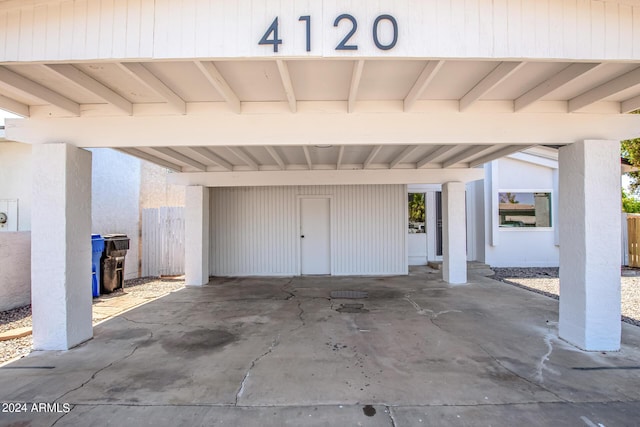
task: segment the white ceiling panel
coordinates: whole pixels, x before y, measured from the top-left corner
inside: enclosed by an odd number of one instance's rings
[[[357,97],[358,100],[397,100],[404,99],[410,90],[426,64],[424,61],[414,61],[400,60],[396,61],[380,60],[371,60],[365,62]]]
[[[207,102],[222,101],[223,99],[214,87],[209,84],[206,78],[193,62],[154,62],[146,65],[147,69],[162,81],[179,96],[186,102]]]
[[[481,80],[494,69],[500,62],[480,61],[447,61],[441,68],[423,93],[420,99],[447,100],[457,100],[461,98],[468,92]]]
[[[110,63],[98,63],[94,64],[78,64],[75,66],[113,90],[128,100],[134,103],[161,103],[166,101],[152,90],[140,83],[134,78],[130,76],[116,64]]]
[[[217,68],[230,86],[242,101],[266,102],[271,101],[285,101],[287,100],[282,83],[281,77],[275,61],[220,61],[215,63]]]
[[[513,73],[502,82],[482,97],[485,100],[510,100],[515,99],[547,80],[571,64],[564,63],[542,62],[537,63],[527,63]]]
[[[292,81],[296,98],[301,101],[320,100],[320,101],[343,100],[347,99],[349,91],[351,79],[351,75],[354,63],[353,61],[340,60],[336,61],[322,60],[314,60],[310,61],[288,61],[287,63]]]
[[[571,99],[587,91],[603,84],[637,67],[637,64],[604,64],[568,83],[562,87],[552,92],[543,98],[543,100],[566,100]]]
[[[84,104],[102,104],[106,103],[103,99],[71,82],[58,74],[42,65],[16,65],[5,67],[39,84],[57,92],[69,99],[77,103]]]

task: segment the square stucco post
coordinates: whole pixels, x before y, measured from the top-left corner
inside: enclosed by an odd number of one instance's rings
[[[451,284],[462,284],[467,282],[466,229],[466,215],[465,184],[460,182],[449,182],[442,185],[442,206],[443,228],[443,280]]]
[[[560,298],[559,333],[560,337],[584,350],[595,351],[619,351],[621,336],[621,297],[620,293],[621,237],[620,162],[619,141],[585,140],[560,148],[559,163],[559,230],[560,252]]]
[[[207,284],[209,280],[209,208],[209,188],[201,186],[187,186],[185,197],[186,212],[185,217],[185,280],[187,286],[201,286]]]
[[[31,250],[32,262],[31,277],[34,349],[39,350],[67,350],[91,338],[93,334],[92,322],[91,217],[91,153],[70,145],[61,143],[34,145],[32,151],[33,167],[31,224],[32,246]]]

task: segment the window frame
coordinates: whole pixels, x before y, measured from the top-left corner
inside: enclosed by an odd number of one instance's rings
[[[495,199],[497,204],[497,208],[496,210],[497,214],[496,218],[498,229],[499,231],[510,232],[535,232],[554,231],[556,220],[554,213],[554,191],[551,189],[498,189],[495,195]],[[511,227],[500,225],[500,193],[514,193],[545,193],[549,194],[549,213],[551,221],[551,226],[547,227]]]

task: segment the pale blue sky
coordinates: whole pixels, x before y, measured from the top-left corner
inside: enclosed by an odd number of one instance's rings
[[[5,111],[4,110],[0,110],[0,126],[4,125],[4,122],[5,118],[16,118],[20,116],[18,116],[13,114]]]

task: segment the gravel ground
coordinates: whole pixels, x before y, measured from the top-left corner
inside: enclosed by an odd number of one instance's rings
[[[496,274],[493,278],[501,281],[510,284],[557,299],[559,298],[559,289],[558,268],[493,268]],[[640,277],[636,276],[625,277],[624,275],[621,279],[621,302],[622,320],[636,326],[640,326]]]
[[[98,298],[94,299],[94,303],[121,296],[126,293],[132,296],[152,300],[173,291],[184,287],[184,279],[182,276],[174,278],[142,278],[125,281],[125,289],[117,291],[111,294],[102,295]],[[13,329],[32,326],[31,313],[31,305],[0,313],[0,333]],[[19,356],[24,356],[30,353],[32,346],[32,336],[30,335],[25,337],[6,341],[0,341],[0,364]]]

